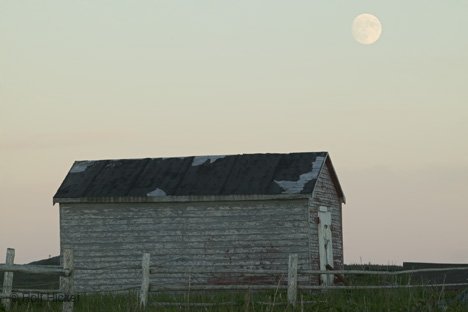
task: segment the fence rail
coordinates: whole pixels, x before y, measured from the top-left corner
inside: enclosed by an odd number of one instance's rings
[[[45,274],[60,274],[64,276],[70,276],[70,270],[66,270],[59,266],[47,265],[31,265],[9,264],[0,264],[0,271],[3,271],[17,273],[22,273]]]
[[[443,284],[413,284],[391,285],[371,285],[349,286],[309,286],[303,285],[305,286],[299,286],[298,289],[307,290],[337,290],[342,289],[340,290],[363,289],[387,289],[410,288],[419,288],[442,287],[455,287],[468,286],[468,283],[447,283]]]
[[[150,274],[164,274],[162,273],[171,274],[177,274],[194,273],[192,274],[205,273],[209,274],[218,273],[230,273],[249,274],[253,274],[257,275],[264,274],[283,274],[287,275],[289,270],[264,270],[258,269],[254,270],[250,269],[230,269],[196,268],[190,268],[186,269],[174,268],[175,269],[167,268],[160,268],[150,267]],[[330,273],[330,271],[326,271],[326,273]]]
[[[329,270],[325,271],[321,270],[299,270],[298,272],[302,274],[329,274],[333,271],[333,274],[357,274],[367,275],[365,274],[372,275],[401,275],[417,273],[433,272],[456,271],[464,271],[468,270],[468,267],[451,267],[449,268],[438,268],[418,269],[410,270],[388,271],[380,271],[358,270],[335,270],[331,271]]]
[[[435,272],[454,271],[464,271],[468,270],[468,267],[454,267],[452,268],[440,268],[420,269],[410,270],[388,271],[355,270],[299,270],[296,272],[299,274],[307,274],[311,275],[316,274],[339,274],[372,275],[401,275],[417,273]],[[177,273],[182,274],[191,273],[195,274],[202,273],[228,273],[251,274],[257,275],[264,274],[288,274],[288,270],[281,270],[237,269],[224,269],[196,268],[181,269],[177,268],[172,269],[170,268],[164,268],[150,267],[150,274],[160,274],[164,273],[169,274],[175,274]]]
[[[63,267],[52,265],[26,265],[14,264],[15,250],[9,247],[7,251],[5,264],[0,264],[0,272],[4,272],[3,288],[0,297],[5,310],[10,311],[12,300],[29,299],[34,298],[35,300],[48,301],[63,301],[62,312],[73,312],[74,291],[73,282],[73,252],[68,249],[64,250],[63,255]],[[56,290],[34,289],[13,289],[13,283],[14,273],[43,274],[56,274],[60,276],[60,289]]]

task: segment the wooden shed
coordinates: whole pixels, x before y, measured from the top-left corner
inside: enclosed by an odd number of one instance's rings
[[[298,254],[300,269],[324,269],[327,264],[340,269],[343,265],[342,205],[346,201],[328,152],[308,152],[284,154],[259,154],[83,161],[76,161],[54,197],[54,203],[60,203],[60,249],[71,248],[74,252],[75,270],[75,287],[78,293],[118,289],[140,285],[141,274],[139,268],[143,252],[151,253],[151,266],[186,268],[197,266],[209,266],[250,269],[287,269],[288,255],[292,253]],[[212,276],[198,277],[203,282],[208,284],[256,282],[245,276]],[[184,283],[168,277],[158,282],[171,283]],[[313,284],[320,283],[320,277],[308,281]],[[321,282],[330,283],[325,276]]]

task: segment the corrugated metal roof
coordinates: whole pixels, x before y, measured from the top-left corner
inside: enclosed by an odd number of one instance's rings
[[[309,194],[313,191],[318,175],[328,156],[327,152],[313,152],[309,153],[271,154],[250,154],[219,156],[207,156],[160,158],[130,159],[87,161],[76,161],[54,197],[55,201],[62,198],[136,197],[168,196],[241,195]],[[342,191],[338,184],[337,188]]]

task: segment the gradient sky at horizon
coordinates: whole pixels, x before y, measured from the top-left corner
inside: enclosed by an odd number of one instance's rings
[[[343,207],[345,263],[371,262],[384,264],[412,261],[468,262],[468,210],[465,193],[468,189],[468,18],[468,1],[401,0],[391,1],[206,1],[89,1],[0,1],[0,258],[8,246],[15,248],[17,262],[27,262],[59,253],[58,205],[52,207],[52,197],[74,160],[130,158],[264,152],[329,151],[349,202]],[[354,16],[364,12],[375,14],[383,25],[382,35],[375,45],[364,46],[355,42],[350,34]]]

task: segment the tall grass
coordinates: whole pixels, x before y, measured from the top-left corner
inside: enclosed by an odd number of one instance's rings
[[[468,305],[454,298],[462,291],[444,291],[440,289],[426,289],[392,289],[370,290],[337,290],[322,292],[300,292],[296,308],[286,304],[287,294],[283,291],[259,292],[230,292],[208,293],[187,293],[179,295],[169,294],[154,295],[150,296],[148,308],[144,311],[165,311],[169,312],[206,311],[232,312],[237,311],[247,312],[306,311],[348,311],[352,312],[381,311],[442,311],[451,312],[468,311]],[[128,293],[121,295],[81,295],[75,303],[75,312],[90,312],[107,311],[124,312],[143,311],[138,306],[137,293]],[[11,311],[23,312],[28,311],[61,311],[61,303],[15,302],[12,306]],[[229,305],[209,306],[188,306],[188,303],[218,303],[229,302]],[[157,303],[180,303],[175,306],[161,306]]]

